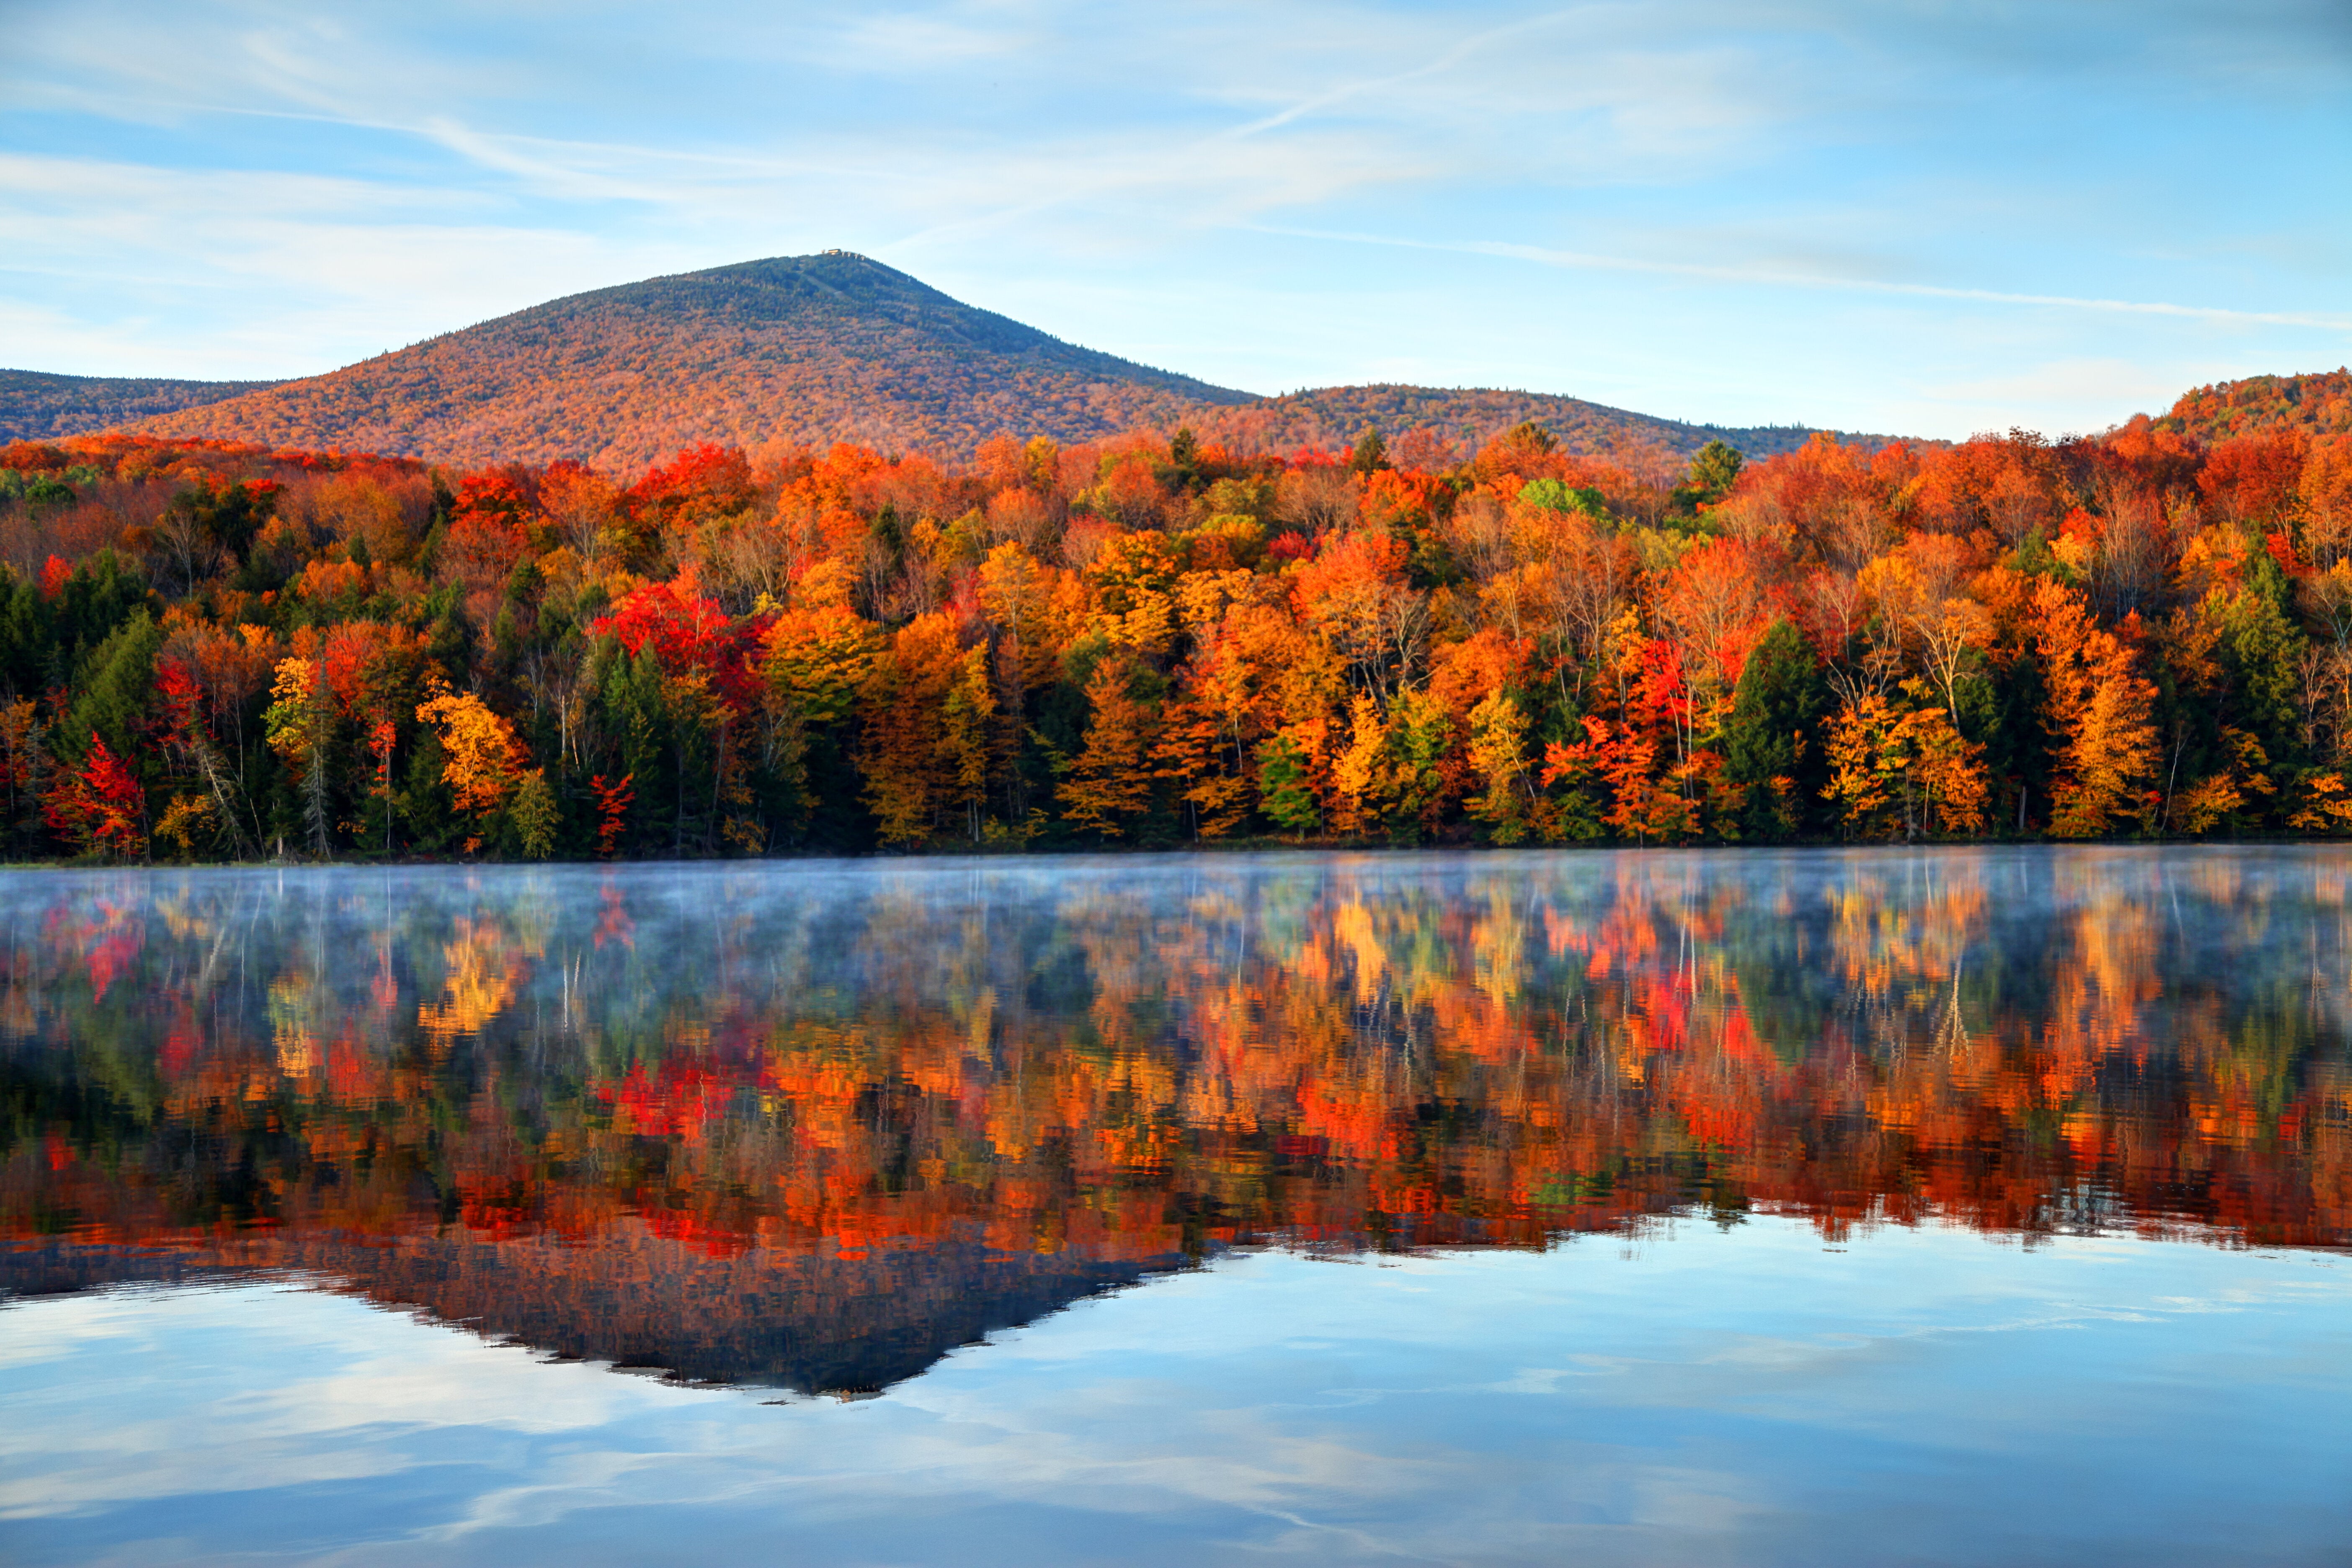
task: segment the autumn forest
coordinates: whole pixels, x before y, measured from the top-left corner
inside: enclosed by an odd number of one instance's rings
[[[2229,435],[2142,418],[2101,437],[2053,442],[2021,431],[1948,445],[1812,443],[1750,464],[1727,446],[1576,454],[1532,423],[1471,450],[1432,430],[1363,434],[1351,449],[1247,453],[1181,429],[1073,445],[999,436],[960,461],[857,447],[689,447],[635,476],[565,463],[462,470],[403,460],[113,434],[0,448],[0,836],[13,858],[211,859],[266,857],[566,858],[1285,843],[1576,845],[2336,835],[2352,828],[2352,437],[2277,425]]]

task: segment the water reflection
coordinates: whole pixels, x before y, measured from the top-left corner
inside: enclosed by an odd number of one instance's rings
[[[1825,1235],[1928,1217],[2021,1236],[2105,1232],[2321,1247],[2352,1241],[2352,1070],[2345,1038],[2348,857],[2335,849],[1118,859],[543,870],[18,874],[0,888],[0,1079],[5,1082],[0,1288],[30,1294],[231,1269],[299,1269],[550,1351],[707,1378],[843,1392],[887,1386],[985,1332],[1228,1246],[1272,1237],[1329,1247],[1538,1247],[1565,1232],[1626,1232],[1671,1215],[1800,1215]]]

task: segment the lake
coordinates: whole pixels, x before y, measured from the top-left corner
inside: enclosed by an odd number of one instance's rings
[[[850,1563],[2343,1564],[2352,1543],[2352,849],[2168,848],[1122,857],[567,868],[7,872],[0,895],[0,1559],[14,1563]]]

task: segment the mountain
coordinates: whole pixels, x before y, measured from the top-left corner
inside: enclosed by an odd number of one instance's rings
[[[1794,449],[1811,438],[1816,426],[1731,427],[1693,424],[1647,416],[1570,397],[1491,389],[1441,389],[1399,384],[1318,388],[1202,413],[1195,422],[1198,433],[1244,450],[1291,451],[1302,447],[1337,448],[1350,445],[1366,426],[1378,426],[1391,440],[1403,432],[1426,428],[1455,445],[1475,448],[1521,422],[1533,421],[1549,429],[1571,452],[1603,453],[1632,447],[1662,447],[1683,458],[1718,439],[1755,459]],[[1837,433],[1850,438],[1881,445],[1894,437]]]
[[[90,432],[238,396],[280,384],[270,381],[207,381],[81,376],[18,370],[0,370],[0,443],[48,440]]]
[[[1396,435],[1422,426],[1473,446],[1527,418],[1547,424],[1574,450],[1659,447],[1685,455],[1717,438],[1759,457],[1802,443],[1809,426],[1727,429],[1661,419],[1566,397],[1391,385],[1328,388],[1266,399],[1085,349],[948,296],[871,258],[832,250],[667,277],[562,299],[328,374],[161,413],[133,426],[147,435],[228,438],[280,447],[358,449],[472,465],[575,458],[611,469],[638,468],[695,439],[749,446],[780,439],[961,453],[1001,431],[1078,441],[1181,423],[1244,451],[1348,445],[1367,423]]]
[[[358,1235],[297,1226],[186,1246],[87,1245],[59,1238],[0,1241],[0,1301],[133,1285],[203,1286],[245,1278],[290,1278],[353,1294],[392,1310],[415,1309],[496,1342],[520,1342],[547,1354],[664,1372],[685,1380],[840,1394],[872,1393],[921,1373],[955,1348],[1053,1314],[1074,1301],[1191,1266],[1183,1254],[1139,1258],[1097,1257],[1078,1247],[1054,1253],[1003,1251],[958,1237],[856,1256],[760,1247],[733,1251],[650,1235],[641,1224],[625,1223],[591,1241],[484,1234],[446,1225],[418,1233]]]
[[[2155,424],[2211,443],[2235,436],[2280,429],[2297,429],[2313,436],[2352,432],[2352,369],[2339,368],[2334,371],[2291,375],[2260,375],[2199,387],[2182,395]]]
[[[561,299],[330,373],[143,421],[136,429],[159,436],[225,437],[278,447],[352,448],[476,465],[574,458],[608,468],[637,468],[696,439],[749,446],[781,439],[822,443],[843,438],[887,448],[967,449],[1003,429],[1077,441],[1171,420],[1192,407],[1249,402],[1252,395],[1072,345],[995,313],[965,305],[887,266],[851,253],[830,251],[681,274]]]
[[[1526,420],[1544,425],[1571,451],[1608,453],[1651,447],[1684,457],[1717,439],[1757,459],[1802,446],[1812,426],[1719,426],[1662,418],[1570,397],[1497,389],[1446,389],[1391,384],[1326,387],[1265,398],[1073,345],[994,312],[966,305],[871,258],[834,250],[680,274],[561,299],[319,376],[287,382],[213,382],[0,372],[0,442],[54,438],[120,426],[159,437],[228,438],[279,447],[357,449],[475,466],[574,458],[611,469],[637,469],[696,439],[746,446],[782,440],[962,452],[1002,430],[1074,442],[1181,423],[1243,452],[1347,447],[1368,424],[1395,437],[1419,428],[1470,448]],[[2352,369],[2214,383],[2188,392],[2155,424],[2211,442],[2254,431],[2352,432]],[[1881,444],[1891,437],[1837,431],[1843,438]]]

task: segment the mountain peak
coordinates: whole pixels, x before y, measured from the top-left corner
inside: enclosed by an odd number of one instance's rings
[[[1445,449],[1470,451],[1522,420],[1544,424],[1573,451],[1685,455],[1721,438],[1755,458],[1802,444],[1812,426],[1729,428],[1662,419],[1568,397],[1498,390],[1386,385],[1329,387],[1266,399],[1072,344],[1002,314],[967,304],[870,256],[835,247],[651,278],[547,301],[322,375],[280,384],[135,383],[0,373],[0,438],[59,436],[118,425],[164,438],[225,438],[276,447],[369,451],[467,466],[577,458],[609,470],[638,470],[690,443],[857,442],[881,449],[959,454],[1000,433],[1076,442],[1183,424],[1241,452],[1346,447],[1370,423],[1395,437],[1423,431]]]
[[[880,447],[966,449],[1003,430],[1080,441],[1171,421],[1198,406],[1247,403],[1252,395],[1073,345],[1000,314],[968,305],[886,264],[850,251],[763,258],[597,289],[545,302],[341,370],[144,421],[146,434],[232,438],[278,447],[341,447],[467,464],[578,458],[612,468],[637,468],[689,442],[862,441]]]

